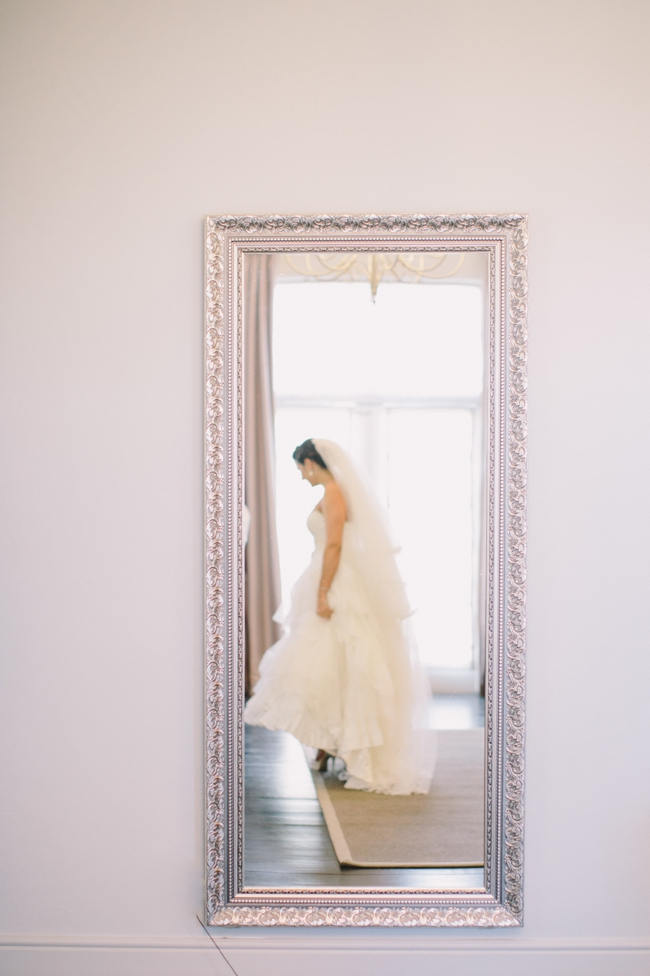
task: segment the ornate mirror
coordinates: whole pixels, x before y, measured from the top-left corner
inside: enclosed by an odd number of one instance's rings
[[[208,925],[509,926],[522,924],[526,490],[526,219],[519,215],[213,216],[206,221],[205,350],[205,715],[206,921]],[[391,544],[369,544],[363,518],[377,507]],[[368,494],[355,496],[337,451],[350,462]],[[393,612],[385,581],[393,573],[405,609]]]

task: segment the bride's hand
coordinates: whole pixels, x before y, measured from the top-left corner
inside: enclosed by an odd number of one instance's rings
[[[319,594],[317,608],[317,615],[325,619],[331,618],[333,611],[329,605],[325,594]]]

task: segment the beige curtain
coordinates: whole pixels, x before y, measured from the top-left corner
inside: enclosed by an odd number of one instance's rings
[[[272,618],[280,603],[280,579],[275,514],[272,367],[272,296],[271,255],[249,255],[245,257],[244,276],[244,355],[245,499],[250,515],[250,527],[245,560],[246,584],[246,692],[250,692],[259,677],[259,663],[265,650],[278,639],[279,630]]]
[[[488,505],[486,472],[481,467],[480,482],[480,497],[479,522],[480,526],[478,560],[478,624],[479,658],[478,662],[479,672],[479,694],[484,698],[486,693],[486,643],[487,639],[486,624],[487,602],[488,567],[486,562],[487,546],[487,521]],[[483,450],[479,454],[483,457]]]

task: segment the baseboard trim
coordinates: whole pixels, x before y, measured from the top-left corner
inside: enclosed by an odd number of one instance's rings
[[[221,930],[213,928],[210,934],[222,948],[233,950],[279,952],[303,949],[335,952],[340,949],[346,952],[381,953],[391,952],[480,953],[501,951],[527,953],[650,953],[650,941],[626,938],[572,939],[530,939],[519,937],[516,929],[508,939],[499,934],[491,938],[482,933],[475,938],[460,936],[454,931],[445,932],[437,929],[426,937],[412,929],[393,929],[389,934],[384,930],[335,930],[326,935],[322,929],[307,933],[303,930],[254,930],[244,936],[240,934],[221,934]],[[128,936],[53,936],[33,934],[0,934],[0,953],[4,948],[111,950],[184,950],[189,952],[208,949],[211,943],[207,936],[148,937]]]

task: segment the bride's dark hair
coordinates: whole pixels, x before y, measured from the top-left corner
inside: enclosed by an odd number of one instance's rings
[[[316,448],[312,439],[308,439],[294,449],[292,456],[297,463],[302,464],[308,459],[312,460],[322,468],[328,470],[325,462]]]

